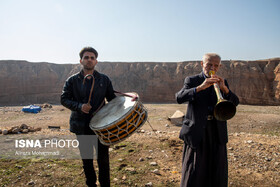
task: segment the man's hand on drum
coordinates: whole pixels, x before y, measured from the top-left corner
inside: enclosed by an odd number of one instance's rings
[[[92,107],[91,108],[91,104],[90,106],[87,102],[86,104],[83,104],[81,110],[83,112],[87,114],[88,114]]]

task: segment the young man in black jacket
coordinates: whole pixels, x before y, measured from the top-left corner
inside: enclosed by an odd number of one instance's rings
[[[80,63],[83,67],[80,72],[71,76],[66,81],[61,96],[61,104],[72,111],[70,118],[70,131],[76,134],[79,141],[79,148],[83,163],[84,172],[86,177],[86,184],[89,186],[96,186],[96,176],[93,164],[93,147],[96,142],[98,142],[97,157],[97,161],[99,169],[99,182],[102,187],[110,187],[110,178],[109,155],[108,151],[109,147],[102,144],[100,142],[96,137],[93,131],[90,129],[89,124],[93,114],[95,112],[103,106],[105,98],[109,101],[116,97],[110,80],[107,76],[96,71],[95,67],[98,62],[97,60],[98,54],[94,48],[90,47],[85,47],[80,52]],[[90,100],[90,104],[88,104],[89,97],[92,85],[94,85]]]
[[[217,102],[217,97],[212,84],[216,83],[219,85],[223,98],[227,99],[237,106],[239,102],[238,98],[229,88],[227,81],[223,78],[217,75],[211,75],[210,71],[218,72],[221,60],[220,55],[213,53],[204,54],[203,61],[201,62],[202,70],[201,74],[186,77],[183,87],[180,91],[176,93],[176,99],[179,104],[186,102],[188,102],[188,108],[180,133],[180,137],[184,142],[182,166],[182,174],[181,187],[198,187],[202,186],[209,187],[222,187],[227,186],[228,180],[228,168],[226,143],[228,142],[227,127],[227,121],[218,121],[214,116],[214,108]]]

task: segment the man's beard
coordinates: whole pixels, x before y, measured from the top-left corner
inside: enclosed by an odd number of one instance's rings
[[[94,66],[90,67],[89,67],[85,65],[84,68],[86,70],[94,70]]]

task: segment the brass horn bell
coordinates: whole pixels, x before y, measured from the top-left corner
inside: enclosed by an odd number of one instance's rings
[[[217,83],[214,83],[214,88],[217,96],[217,100],[218,100],[214,108],[214,116],[217,120],[221,121],[225,121],[230,119],[235,115],[236,111],[236,106],[230,101],[224,99],[221,94],[220,89]],[[213,71],[211,71],[209,72],[210,76],[215,74],[215,72]]]

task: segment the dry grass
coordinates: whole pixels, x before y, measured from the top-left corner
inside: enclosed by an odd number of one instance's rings
[[[168,104],[145,104],[149,114],[149,123],[147,123],[141,128],[144,132],[134,134],[126,140],[116,145],[111,147],[110,155],[111,171],[111,182],[112,186],[144,186],[151,181],[154,186],[179,186],[180,180],[182,142],[178,138],[180,127],[171,125],[167,118],[173,114],[176,110],[186,111],[186,105]],[[280,148],[279,144],[280,140],[279,134],[280,126],[280,106],[255,106],[239,105],[236,116],[228,122],[229,134],[228,152],[229,164],[229,186],[280,186],[280,178],[279,174],[280,168]],[[84,176],[80,160],[62,160],[40,159],[10,160],[2,159],[0,167],[0,186],[24,186],[28,185],[39,186],[84,186]],[[17,126],[23,123],[35,127],[43,127],[42,131],[34,133],[37,134],[69,134],[68,126],[70,111],[59,105],[55,105],[50,109],[43,109],[39,114],[29,114],[21,112],[21,107],[12,107],[0,108],[0,129],[9,128],[13,126]],[[49,125],[61,126],[61,130],[53,130],[47,129]],[[157,166],[151,166],[150,162],[156,162]],[[13,136],[18,135],[7,135],[6,137]],[[157,168],[159,173],[154,172]],[[157,132],[153,133],[152,128]]]

